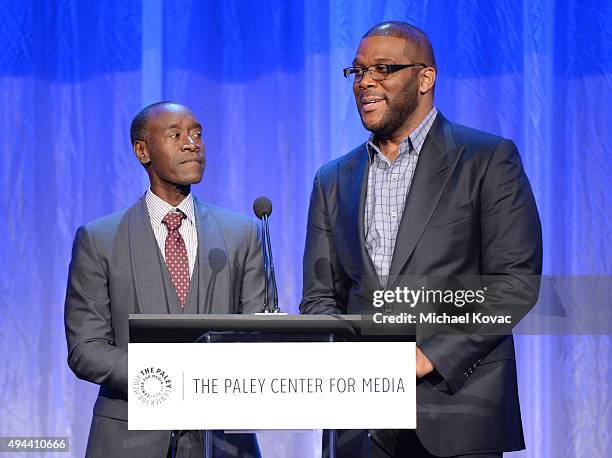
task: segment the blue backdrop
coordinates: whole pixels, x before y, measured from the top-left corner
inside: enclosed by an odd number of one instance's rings
[[[383,20],[407,20],[429,32],[439,66],[435,105],[450,119],[514,139],[518,145],[540,209],[544,230],[546,274],[611,274],[610,228],[612,221],[610,119],[612,64],[612,3],[606,0],[403,1],[279,0],[194,2],[189,0],[125,1],[0,1],[0,149],[1,153],[0,270],[0,435],[70,435],[75,457],[83,454],[96,387],[76,379],[67,368],[63,320],[63,299],[72,238],[79,224],[130,205],[146,188],[147,179],[131,153],[129,134],[130,119],[143,105],[166,98],[191,106],[203,122],[208,159],[204,180],[194,191],[213,203],[249,213],[253,198],[266,193],[274,203],[271,229],[283,309],[296,313],[301,291],[301,263],[309,194],[316,168],[366,139],[355,108],[351,90],[340,70],[351,63],[360,36],[372,25]],[[513,456],[546,457],[612,457],[612,338],[608,336],[520,336],[517,341],[521,397],[528,451]],[[304,443],[301,456],[311,456]]]

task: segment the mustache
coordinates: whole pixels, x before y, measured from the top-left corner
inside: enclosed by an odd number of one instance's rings
[[[376,97],[386,99],[385,95],[383,93],[379,93],[374,91],[360,91],[359,93],[359,97],[360,99],[366,97]]]

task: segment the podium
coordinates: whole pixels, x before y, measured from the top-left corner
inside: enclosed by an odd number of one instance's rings
[[[225,430],[227,438],[243,429],[251,433],[259,430],[324,429],[323,456],[334,457],[336,452],[336,424],[342,425],[342,429],[353,429],[361,421],[380,429],[389,428],[416,426],[416,414],[413,336],[373,335],[367,332],[369,320],[357,315],[287,315],[275,314],[241,315],[151,315],[136,314],[129,317],[130,337],[129,354],[130,376],[128,429],[171,429],[173,440],[178,430],[204,430],[205,457],[213,457],[213,430]],[[386,411],[380,418],[358,418],[380,404],[380,399],[397,409],[396,416]],[[398,366],[389,353],[398,349],[388,345],[405,345],[397,351],[406,352],[406,361]],[[251,456],[260,456],[248,437],[243,434],[232,436],[240,439],[245,448],[253,448]]]

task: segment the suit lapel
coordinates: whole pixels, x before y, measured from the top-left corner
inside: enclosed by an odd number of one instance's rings
[[[198,313],[214,313],[221,310],[227,313],[230,296],[230,273],[231,269],[229,265],[228,253],[220,226],[217,220],[206,204],[201,202],[194,197],[194,203],[198,240],[198,289]]]
[[[457,147],[453,138],[451,125],[439,112],[423,145],[405,205],[396,240],[390,271],[388,286],[392,287],[408,261],[427,225],[437,205],[445,187],[460,158],[464,147]]]
[[[164,314],[168,313],[168,307],[164,285],[164,280],[161,266],[159,249],[151,225],[144,195],[128,210],[129,220],[129,241],[131,264],[137,302],[136,310],[142,313],[149,313]]]
[[[365,143],[351,159],[338,165],[338,196],[340,217],[349,252],[353,259],[353,264],[358,272],[363,274],[368,278],[377,278],[375,270],[365,245],[364,214],[368,175],[368,154]]]

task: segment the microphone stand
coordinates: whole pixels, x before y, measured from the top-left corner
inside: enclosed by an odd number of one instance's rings
[[[263,252],[265,289],[264,294],[264,313],[270,313],[269,300],[269,280],[268,276],[269,272],[268,255],[267,249],[269,233],[267,229],[267,214],[263,214],[261,219],[263,223],[261,227],[262,248]]]
[[[272,251],[269,232],[268,214],[261,215],[264,222],[265,232],[266,252],[268,260],[268,267],[271,277],[273,294],[272,295],[273,304],[272,305],[272,313],[279,313],[280,309],[278,305],[278,293],[275,275],[275,271],[273,261]],[[268,281],[266,272],[266,297],[265,301],[267,305],[267,281]]]

